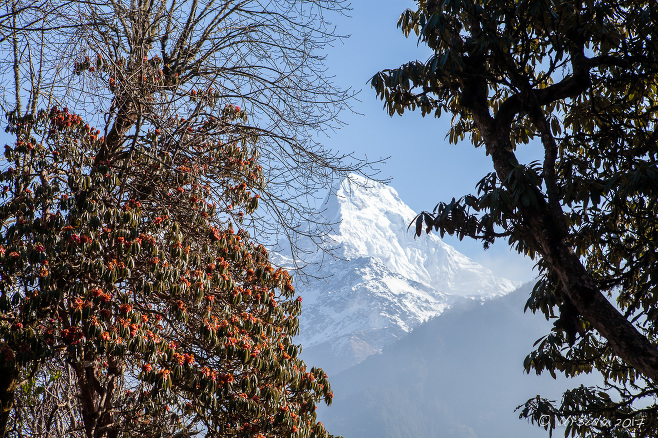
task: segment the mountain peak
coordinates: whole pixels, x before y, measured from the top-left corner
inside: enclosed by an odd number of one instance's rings
[[[342,180],[336,193],[338,200],[344,202],[348,202],[355,205],[359,205],[370,208],[374,208],[393,209],[398,206],[402,206],[407,207],[400,198],[396,190],[391,186],[377,181],[371,180],[357,174],[352,173]]]
[[[507,280],[496,278],[491,271],[476,263],[445,243],[437,236],[432,234],[416,237],[408,228],[417,213],[402,201],[395,189],[390,186],[355,175],[349,175],[325,202],[325,215],[334,225],[335,232],[330,236],[339,248],[339,255],[348,260],[364,257],[376,259],[389,269],[410,279],[446,293],[464,296],[485,296],[501,294],[513,290],[516,284]]]
[[[325,204],[325,212],[327,219],[336,224],[336,233],[331,236],[338,242],[344,246],[342,255],[349,258],[363,256],[367,257],[378,254],[382,255],[392,248],[387,245],[381,246],[386,241],[397,240],[406,232],[408,225],[415,215],[412,209],[405,204],[393,188],[384,184],[355,175],[351,175],[342,181],[337,190],[329,196]]]
[[[358,174],[352,173],[341,181],[335,184],[325,201],[322,208],[324,218],[333,219],[333,223],[339,223],[343,219],[357,218],[367,214],[374,218],[378,213],[404,210],[402,216],[413,216],[413,212],[400,198],[397,192],[391,186],[376,181],[370,180]]]
[[[438,315],[458,301],[466,299],[486,299],[505,294],[515,289],[517,284],[506,279],[496,277],[492,272],[457,251],[433,234],[416,237],[407,227],[417,214],[402,201],[396,191],[390,186],[355,175],[351,175],[334,188],[322,207],[324,219],[334,224],[334,232],[329,235],[337,247],[335,259],[325,260],[314,275],[327,280],[313,280],[307,285],[296,285],[297,290],[304,298],[304,306],[300,320],[300,338],[308,357],[315,356],[314,351],[326,357],[318,364],[327,368],[345,368],[376,352],[429,318]],[[334,366],[327,366],[326,351],[332,351]]]

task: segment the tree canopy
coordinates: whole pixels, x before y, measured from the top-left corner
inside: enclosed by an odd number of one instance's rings
[[[193,124],[194,142],[187,129],[167,140],[155,133],[135,147],[128,159],[93,163],[105,142],[81,117],[55,107],[39,113],[35,120],[18,121],[11,127],[17,138],[15,146],[6,146],[5,155],[12,164],[2,175],[5,202],[0,211],[6,225],[0,247],[2,281],[0,285],[2,369],[1,388],[10,431],[18,434],[101,437],[112,436],[193,436],[202,432],[209,436],[323,436],[324,430],[315,421],[314,405],[321,398],[331,401],[330,387],[321,369],[306,370],[291,339],[297,332],[301,298],[295,299],[290,274],[269,264],[266,248],[251,241],[245,230],[235,230],[211,203],[210,185],[224,186],[224,199],[248,213],[257,207],[258,196],[246,191],[246,182],[262,178],[255,151],[233,139],[244,134],[230,123],[241,113],[232,106],[221,120],[201,120]],[[69,392],[52,393],[68,369],[75,401],[65,399]],[[206,131],[223,130],[223,141],[207,142]],[[53,410],[34,417],[34,410],[44,402]],[[22,391],[15,407],[11,403],[15,391]],[[40,381],[35,377],[45,365],[47,372]],[[147,183],[153,187],[146,196],[142,191]]]
[[[344,8],[340,2],[234,1],[29,1],[12,0],[0,15],[0,43],[2,47],[2,106],[7,115],[6,131],[12,138],[0,167],[0,436],[169,437],[320,437],[328,435],[315,416],[315,403],[333,398],[326,374],[319,368],[307,369],[292,338],[297,333],[301,299],[295,296],[290,273],[272,265],[263,244],[280,227],[291,236],[297,223],[310,214],[304,203],[315,187],[349,171],[363,169],[363,164],[333,154],[314,142],[313,132],[327,127],[350,96],[323,79],[321,48],[334,38],[324,14]]]
[[[391,115],[419,109],[423,115],[452,117],[452,126],[446,136],[451,144],[467,138],[491,158],[494,170],[478,183],[477,192],[439,203],[433,211],[419,214],[414,224],[417,235],[430,230],[483,240],[485,247],[502,237],[518,251],[537,260],[539,276],[526,308],[555,319],[552,332],[538,341],[535,350],[525,359],[525,370],[570,376],[598,371],[604,378],[602,388],[579,387],[565,393],[559,402],[536,397],[520,407],[520,415],[551,429],[570,415],[584,420],[569,422],[564,435],[599,436],[658,436],[658,407],[655,402],[658,377],[657,305],[658,179],[656,126],[658,79],[658,7],[654,1],[464,0],[419,0],[416,10],[405,10],[398,23],[406,37],[413,33],[434,52],[427,61],[412,61],[396,69],[381,71],[370,82]],[[531,149],[538,160],[520,163],[517,151]]]

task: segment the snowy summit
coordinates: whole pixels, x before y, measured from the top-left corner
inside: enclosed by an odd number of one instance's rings
[[[416,238],[408,227],[416,213],[403,202],[392,187],[353,174],[326,198],[322,211],[324,218],[334,224],[334,232],[331,236],[337,246],[336,259],[324,259],[319,272],[308,272],[325,280],[313,280],[309,285],[296,284],[297,291],[304,299],[298,340],[303,345],[306,359],[334,372],[347,368],[378,352],[384,347],[426,320],[441,313],[457,301],[467,299],[487,299],[506,294],[518,287],[517,283],[496,276],[488,269],[474,262],[432,234]]]

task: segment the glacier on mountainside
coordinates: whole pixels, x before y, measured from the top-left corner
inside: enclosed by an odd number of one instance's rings
[[[321,366],[332,373],[345,369],[376,353],[421,323],[440,314],[460,300],[483,300],[506,294],[517,288],[519,283],[495,276],[490,270],[474,262],[432,234],[417,238],[407,229],[416,213],[403,202],[392,187],[353,174],[333,189],[323,204],[323,219],[335,225],[330,236],[337,248],[332,259],[320,252],[310,259],[318,265],[313,271],[313,265],[306,269],[311,278],[306,284],[297,281],[296,290],[303,298],[299,337],[295,338],[304,348],[303,357],[312,364]],[[293,265],[289,253],[281,252],[274,257],[274,262],[285,267]],[[312,248],[312,244],[301,241],[299,246]]]

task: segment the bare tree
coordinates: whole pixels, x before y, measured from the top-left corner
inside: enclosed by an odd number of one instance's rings
[[[303,2],[284,0],[263,2],[254,0],[112,1],[107,4],[83,0],[10,0],[0,18],[0,42],[3,48],[2,107],[6,113],[35,114],[38,108],[56,104],[77,111],[94,107],[98,120],[92,120],[105,136],[106,144],[97,159],[107,159],[129,150],[132,141],[156,129],[167,132],[172,128],[165,123],[173,117],[188,120],[202,114],[216,114],[228,105],[237,105],[249,115],[244,124],[258,134],[260,158],[264,166],[265,184],[260,187],[262,209],[242,225],[253,228],[264,240],[275,242],[284,237],[297,251],[294,241],[303,231],[322,247],[328,227],[313,214],[317,194],[331,185],[333,179],[346,177],[349,172],[372,173],[371,164],[325,148],[317,140],[318,134],[340,128],[339,113],[347,108],[353,93],[337,88],[325,75],[323,49],[339,38],[326,16],[331,13],[340,14],[347,8],[342,0],[318,0]],[[301,224],[315,224],[310,230]]]
[[[8,425],[8,432],[19,436],[36,438],[57,437],[70,437],[83,436],[79,414],[80,407],[76,396],[75,375],[72,369],[60,361],[53,361],[46,364],[35,364],[34,368],[25,378],[24,382],[17,391],[14,412]]]

